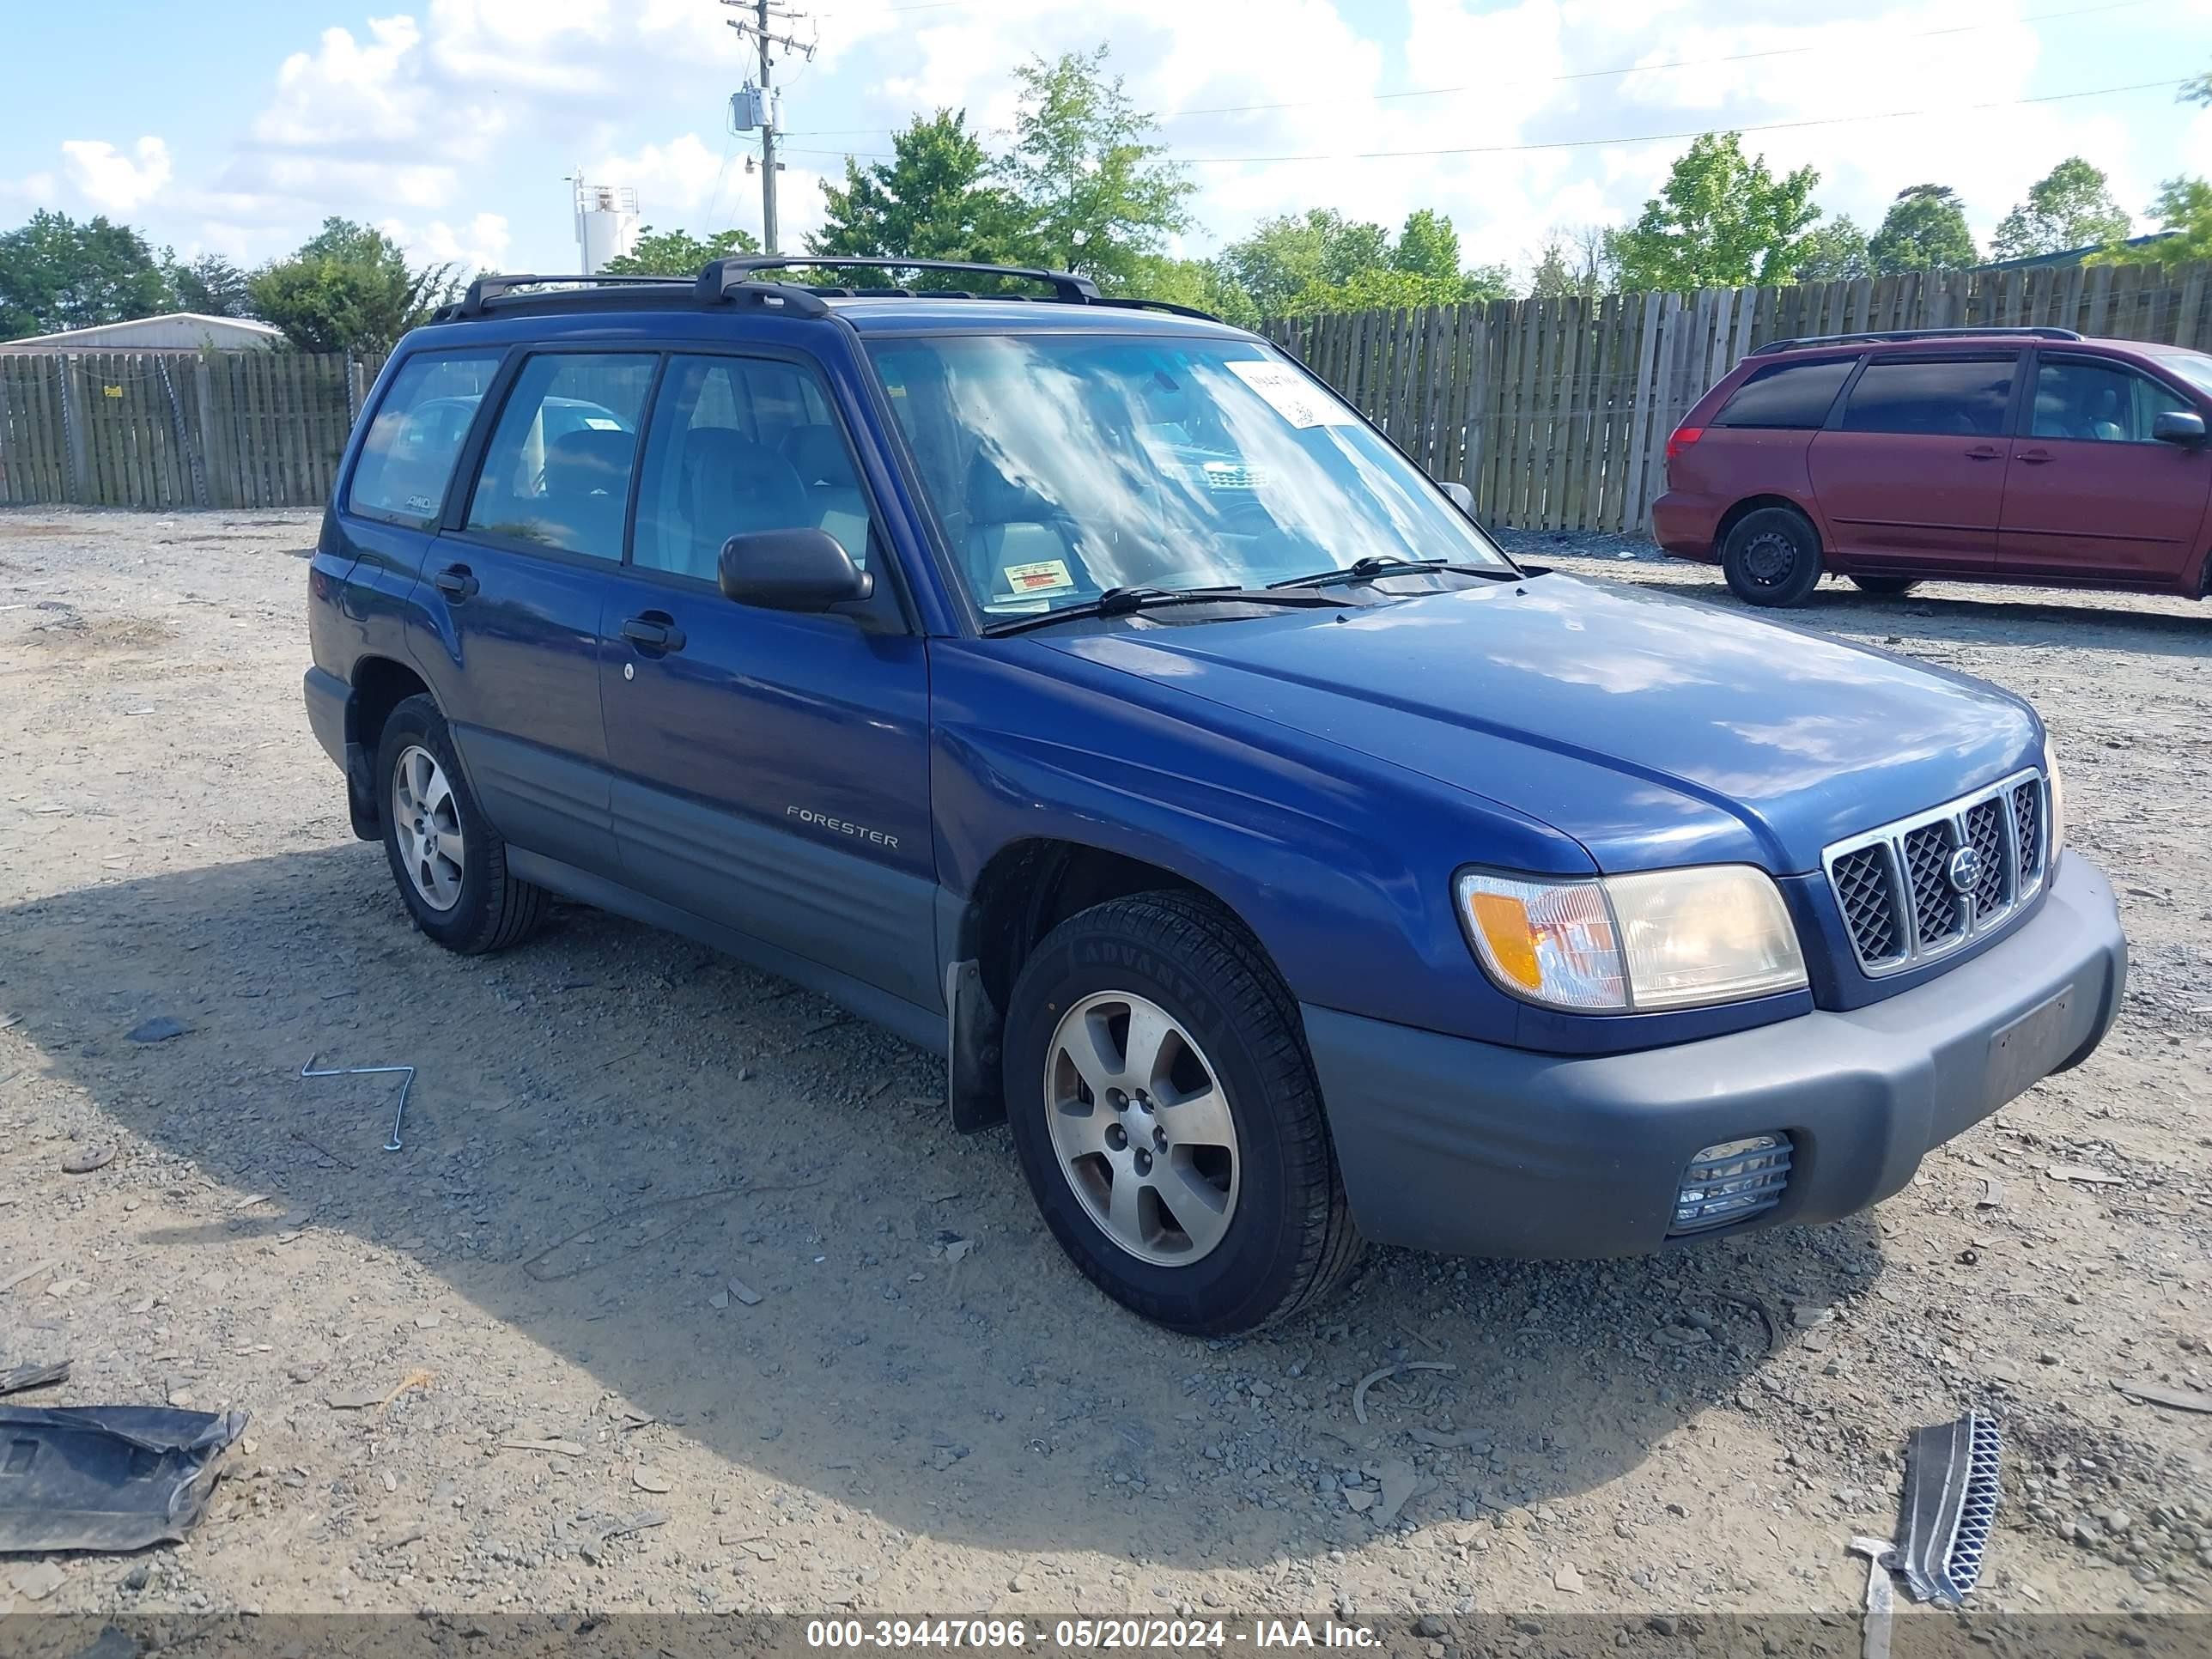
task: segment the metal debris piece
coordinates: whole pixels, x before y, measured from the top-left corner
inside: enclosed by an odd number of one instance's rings
[[[64,1360],[54,1364],[26,1364],[0,1371],[0,1396],[47,1386],[66,1381],[70,1374],[71,1362]]]
[[[249,1419],[244,1412],[214,1413],[152,1407],[113,1406],[80,1407],[0,1407],[0,1442],[8,1445],[8,1480],[0,1482],[0,1553],[32,1553],[65,1550],[131,1551],[163,1541],[179,1541],[200,1519],[220,1471],[221,1454],[241,1436]]]
[[[1891,1644],[1891,1627],[1894,1609],[1894,1587],[1891,1577],[1897,1555],[1892,1540],[1854,1535],[1847,1547],[1849,1553],[1865,1556],[1869,1565],[1862,1637],[1862,1659],[1888,1659]]]
[[[383,1150],[391,1153],[402,1150],[401,1128],[409,1094],[417,1069],[412,1065],[325,1068],[317,1069],[314,1066],[315,1055],[311,1054],[310,1060],[301,1070],[302,1079],[379,1074],[404,1074],[395,1109],[390,1137]]]
[[[1909,1442],[1897,1563],[1915,1600],[1957,1608],[1976,1584],[1991,1531],[1999,1489],[1998,1468],[2002,1441],[1995,1423],[1971,1409],[1954,1422],[1916,1430]]]

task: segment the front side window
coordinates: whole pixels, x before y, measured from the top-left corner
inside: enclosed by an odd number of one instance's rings
[[[1758,370],[1738,387],[1711,423],[1732,428],[1811,429],[1822,427],[1838,393],[1856,361],[1855,356],[1832,360],[1777,364]]]
[[[816,371],[783,360],[678,356],[672,360],[658,398],[644,459],[632,560],[634,566],[714,581],[721,545],[732,535],[777,529],[817,528],[832,536],[865,568],[871,517],[846,441]]]
[[[2181,394],[2121,365],[2103,360],[2044,356],[2039,365],[2030,434],[2037,439],[2152,443],[2156,416],[2167,411],[2190,411],[2194,407]]]
[[[989,614],[1039,613],[1095,599],[1109,587],[1251,586],[1350,567],[1360,560],[1446,560],[1507,572],[1513,568],[1432,483],[1325,386],[1256,343],[1229,339],[1040,334],[885,338],[869,351],[958,573],[977,607]]]
[[[424,529],[434,528],[459,452],[501,360],[497,354],[446,356],[424,351],[410,357],[398,369],[369,425],[348,490],[347,509],[356,514]]]
[[[516,377],[489,445],[471,496],[467,524],[471,530],[611,561],[620,561],[638,426],[657,359],[650,354],[562,354],[532,356]]]
[[[1869,363],[1848,398],[1841,424],[1843,430],[1939,436],[1997,436],[2003,434],[2017,356],[1999,358],[1934,359],[1916,356],[1875,360]]]

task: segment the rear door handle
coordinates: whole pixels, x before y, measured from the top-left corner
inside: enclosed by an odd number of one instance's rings
[[[641,647],[664,652],[680,652],[686,643],[686,636],[672,620],[664,616],[649,614],[626,619],[620,628],[623,636]]]
[[[1978,460],[1985,460],[2002,458],[2003,451],[1996,447],[1984,445],[1965,452],[1968,458]]]
[[[452,601],[459,603],[476,595],[480,590],[480,584],[466,565],[456,564],[439,571],[434,577],[434,585]]]
[[[2054,453],[2045,449],[2034,449],[2019,453],[2016,458],[2026,464],[2032,465],[2047,464],[2058,459]]]

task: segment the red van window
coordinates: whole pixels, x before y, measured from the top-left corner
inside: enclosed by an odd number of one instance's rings
[[[1829,410],[1856,359],[1850,358],[1778,363],[1759,369],[1739,386],[1709,424],[1730,427],[1773,428],[1817,428],[1824,424]]]

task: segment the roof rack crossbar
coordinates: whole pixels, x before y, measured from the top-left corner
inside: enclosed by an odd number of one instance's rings
[[[1861,331],[1774,340],[1755,348],[1749,355],[1759,356],[1810,346],[1905,342],[1924,339],[2004,337],[2075,341],[2084,337],[2075,330],[2052,326],[1961,326]]]
[[[722,293],[740,283],[748,283],[761,272],[797,268],[866,269],[890,270],[929,270],[1025,279],[1050,286],[1058,300],[1072,303],[1095,303],[1100,297],[1097,285],[1085,276],[1063,270],[923,258],[850,258],[826,255],[743,255],[713,261],[699,275],[702,295]]]
[[[679,283],[684,278],[641,274],[574,274],[495,273],[481,276],[471,281],[459,301],[442,309],[457,319],[483,315],[491,302],[519,289],[550,285],[624,285]]]

